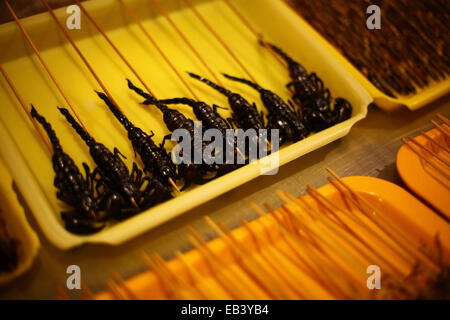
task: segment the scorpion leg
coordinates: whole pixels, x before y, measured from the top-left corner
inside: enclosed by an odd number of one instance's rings
[[[213,111],[216,113],[218,113],[217,109],[229,110],[227,109],[229,108],[219,106],[215,104],[213,104],[212,107],[213,107]]]
[[[113,152],[117,159],[121,161],[124,165],[126,165],[124,161],[123,160],[123,159],[127,159],[127,157],[122,154],[119,150],[119,149],[115,147],[113,151]],[[119,156],[119,155],[122,157],[121,159]]]
[[[64,221],[66,229],[72,232],[79,234],[89,234],[97,232],[105,227],[105,223],[100,222],[96,221],[92,221],[86,218],[81,216],[77,211],[68,211],[66,212],[61,212],[61,216]]]
[[[163,137],[163,139],[162,144],[161,142],[160,148],[164,149],[165,141],[167,140],[171,140],[171,138],[172,134],[169,134]]]

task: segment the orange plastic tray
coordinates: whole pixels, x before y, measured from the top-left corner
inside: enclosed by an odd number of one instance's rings
[[[380,179],[369,177],[348,177],[343,180],[380,210],[389,215],[393,222],[415,241],[423,243],[434,249],[435,234],[439,234],[443,257],[446,263],[450,262],[450,226],[440,217],[408,192],[396,185]],[[146,271],[126,281],[127,287],[140,299],[168,299],[163,287],[155,272]],[[269,234],[273,241],[277,241],[277,233],[275,229],[274,219],[266,216],[255,220],[250,223],[254,231]],[[205,282],[211,273],[201,253],[196,250],[192,250],[184,255],[190,265],[196,269],[205,277]],[[212,251],[226,260],[223,267],[232,267],[234,263],[232,255],[228,249],[226,243],[221,239],[214,239],[207,244]],[[322,194],[339,205],[349,208],[341,194],[332,185],[328,184],[317,190]],[[232,232],[238,242],[243,243],[248,247],[254,248],[253,238],[246,227],[240,227]],[[189,282],[189,273],[178,258],[167,262],[167,267],[173,272]],[[96,295],[96,299],[113,299],[113,295],[107,290]],[[328,297],[322,292],[311,292],[311,296],[319,299]],[[400,267],[411,270],[413,266],[404,264]],[[314,205],[313,201],[309,196],[305,196],[305,200]],[[394,256],[392,262],[397,263]],[[381,270],[384,266],[380,265]]]
[[[450,220],[450,181],[447,179],[434,168],[412,151],[407,145],[403,145],[400,149],[397,155],[397,169],[402,179],[409,188],[435,208]],[[419,136],[414,139],[419,143],[427,147],[440,155],[450,161],[450,156],[423,136]],[[428,135],[438,141],[445,146],[450,147],[450,139],[446,138],[438,129],[434,129],[427,132]],[[427,157],[431,156],[426,150],[421,153]],[[450,170],[443,165],[441,170],[446,170],[450,175]],[[437,165],[440,161],[435,161]],[[449,127],[444,125],[447,129]]]

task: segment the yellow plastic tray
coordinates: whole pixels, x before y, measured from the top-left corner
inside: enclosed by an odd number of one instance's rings
[[[50,155],[3,79],[0,79],[0,98],[2,102],[0,120],[1,152],[44,233],[54,245],[62,249],[67,249],[87,242],[117,244],[140,234],[190,209],[238,186],[260,175],[262,170],[268,169],[267,164],[259,161],[206,184],[188,190],[175,198],[125,221],[115,224],[96,234],[88,236],[73,235],[64,229],[59,213],[63,204],[56,199]],[[242,1],[235,1],[245,15],[266,35],[300,61],[311,71],[316,71],[335,96],[343,96],[353,104],[352,118],[295,144],[283,147],[279,154],[280,166],[290,161],[346,135],[354,123],[364,118],[372,99],[367,92],[314,35],[282,1]],[[127,164],[136,159],[123,129],[94,93],[99,87],[47,13],[44,13],[21,20],[67,94],[74,103],[81,117],[93,135],[110,148],[117,147],[128,157]],[[86,147],[55,108],[66,105],[27,44],[14,22],[0,25],[0,47],[9,49],[0,52],[0,62],[9,74],[27,103],[32,103],[53,125],[65,149],[80,166],[83,161],[94,167]],[[130,21],[117,1],[109,0],[86,1],[85,6],[148,83],[158,97],[190,96],[188,92],[145,38],[136,25]],[[167,133],[159,111],[139,105],[140,99],[126,87],[125,77],[138,82],[87,19],[82,16],[81,30],[69,31],[121,107],[132,122],[147,131],[154,130],[158,144]],[[237,17],[220,1],[194,1],[197,8],[226,40],[261,84],[288,98],[290,94],[284,86],[288,81],[287,71],[265,50],[258,45],[252,34],[242,27]],[[144,25],[180,70],[192,71],[211,77],[165,20],[159,16],[150,1],[126,0],[143,21]],[[161,1],[179,26],[213,67],[216,72],[243,75],[239,67],[226,53],[190,10],[178,1]],[[225,106],[225,98],[197,81],[188,79],[203,100]],[[253,90],[224,79],[223,83],[261,105],[259,98]],[[64,7],[55,12],[64,25],[67,15]],[[184,114],[193,117],[192,111],[183,107]]]
[[[405,190],[394,184],[384,180],[371,177],[354,176],[343,178],[345,182],[384,213],[388,215],[397,226],[417,243],[421,243],[427,246],[430,250],[435,248],[435,237],[438,233],[442,246],[442,255],[444,263],[450,263],[450,227],[444,220],[413,196]],[[161,281],[155,272],[149,270],[126,280],[127,287],[140,299],[164,299],[168,298]],[[271,241],[276,242],[281,237],[275,226],[275,220],[269,216],[265,216],[250,222],[251,226],[254,231],[264,235],[270,234]],[[208,263],[199,250],[192,250],[184,254],[188,264],[204,276],[204,281],[213,276]],[[223,258],[224,269],[229,268],[237,262],[231,253],[227,244],[223,239],[217,238],[206,244],[215,255]],[[350,208],[344,197],[330,183],[317,190],[323,195],[340,206]],[[258,255],[254,239],[247,227],[241,227],[232,231],[234,237],[240,244],[245,243],[248,248],[256,249],[254,253]],[[191,283],[190,273],[180,259],[176,258],[167,262],[166,266],[175,274],[183,278],[187,283]],[[413,268],[414,264],[406,264],[395,256],[390,254],[385,257],[408,274]],[[110,291],[104,291],[97,294],[95,298],[101,300],[108,300],[114,298]],[[311,292],[308,298],[327,299],[322,292]],[[306,195],[304,199],[316,208],[317,204],[310,196]],[[357,215],[362,214],[353,207]],[[337,212],[340,217],[344,218],[342,214]],[[384,250],[380,247],[375,246],[379,250]],[[379,267],[384,270],[383,264]]]
[[[19,244],[18,249],[18,256],[19,256],[17,268],[9,273],[0,272],[0,287],[5,285],[21,275],[30,268],[34,260],[38,253],[40,245],[39,238],[28,223],[24,211],[17,198],[17,194],[13,190],[13,180],[2,159],[0,156],[0,211],[1,209],[0,217],[4,220],[8,234],[12,238],[18,240]]]
[[[391,111],[405,106],[411,110],[415,110],[425,106],[450,92],[450,77],[440,82],[433,82],[425,88],[421,89],[420,88],[416,94],[405,96],[399,96],[395,98],[390,97],[381,91],[370,82],[361,72],[317,31],[293,9],[289,7],[289,9],[296,14],[301,22],[303,28],[307,28],[326,48],[335,58],[341,65],[345,67],[348,72],[353,75],[368,92],[372,97],[377,106],[386,110]],[[365,25],[360,27],[365,29]]]

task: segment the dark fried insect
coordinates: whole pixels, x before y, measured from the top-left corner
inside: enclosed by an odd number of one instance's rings
[[[196,101],[192,99],[186,98],[174,98],[172,99],[162,99],[158,101],[164,104],[184,104],[192,107],[193,111],[196,116],[198,120],[202,121],[202,124],[208,129],[218,129],[225,137],[226,130],[232,128],[230,124],[217,112],[217,108],[222,108],[216,105],[210,106],[204,102],[200,101]]]
[[[342,98],[335,99],[333,111],[331,108],[331,96],[329,90],[324,88],[323,81],[314,73],[308,74],[305,68],[286,54],[283,50],[272,44],[269,44],[274,51],[287,62],[291,81],[286,87],[293,88],[294,92],[293,99],[300,107],[300,117],[311,131],[320,131],[334,125],[351,117],[352,108],[349,102]]]
[[[259,92],[263,103],[269,112],[268,119],[272,129],[279,129],[281,132],[280,136],[282,136],[285,140],[289,139],[291,141],[296,142],[304,138],[309,134],[308,130],[299,118],[298,118],[292,105],[288,106],[281,97],[269,90],[263,88],[257,84],[249,80],[235,77],[226,74],[222,74],[229,79],[246,84]]]
[[[80,234],[86,234],[96,232],[103,228],[105,224],[97,221],[97,215],[99,208],[97,201],[94,196],[93,183],[90,181],[89,168],[84,162],[83,165],[86,171],[86,180],[82,175],[78,168],[70,156],[64,152],[60,143],[50,123],[48,123],[44,117],[39,114],[32,105],[31,116],[37,120],[45,130],[51,143],[53,150],[52,161],[55,174],[54,185],[58,190],[56,194],[58,199],[63,201],[75,210],[60,213],[64,221],[66,229],[72,232]]]
[[[204,102],[200,101],[196,101],[192,99],[186,98],[174,98],[172,99],[162,99],[158,101],[164,104],[184,104],[189,106],[193,108],[194,113],[199,121],[200,120],[206,129],[215,129],[219,130],[223,137],[226,144],[229,144],[231,151],[235,148],[234,136],[227,136],[227,130],[232,129],[232,125],[217,112],[217,109],[222,107],[216,105],[210,106]]]
[[[229,104],[233,112],[233,120],[239,128],[246,130],[251,129],[259,130],[265,128],[264,124],[263,115],[259,114],[255,104],[251,104],[240,95],[236,93],[230,91],[216,84],[209,80],[198,75],[191,73],[187,73],[193,78],[199,80],[203,82],[224,95],[228,98]]]
[[[179,111],[169,108],[152,96],[136,86],[129,80],[127,80],[129,88],[147,100],[142,103],[148,105],[155,105],[163,114],[163,120],[168,130],[172,132],[178,129],[183,129],[187,130],[191,138],[192,143],[194,145],[195,129],[193,120],[187,118]],[[189,163],[182,163],[178,164],[178,176],[184,179],[185,183],[182,189],[183,190],[190,186],[192,183],[199,184],[203,184],[207,181],[203,177],[210,171],[215,171],[215,169],[211,166],[203,164],[196,164],[190,159]],[[170,139],[171,135],[165,136],[161,147],[163,147],[166,139]],[[202,141],[202,151],[206,147],[206,143]]]
[[[168,186],[170,186],[169,179],[175,180],[177,177],[177,172],[176,165],[171,160],[165,149],[156,145],[152,139],[154,135],[153,131],[149,137],[143,130],[133,125],[109,98],[103,93],[97,92],[98,96],[103,100],[117,119],[124,127],[128,133],[128,137],[132,144],[134,151],[139,154],[144,165],[144,171],[147,171],[153,174],[153,177],[157,177]]]
[[[107,211],[112,213],[115,218],[122,219],[123,216],[128,216],[139,212],[139,204],[135,201],[140,199],[140,188],[146,178],[142,179],[142,171],[138,169],[137,165],[133,163],[133,169],[130,176],[129,170],[121,158],[119,150],[115,148],[113,153],[102,144],[97,142],[94,138],[89,135],[65,108],[58,108],[78,134],[84,141],[89,148],[90,155],[98,166],[92,174],[94,180],[98,174],[100,178],[97,181],[97,191],[102,186],[105,188],[102,206],[106,207]]]

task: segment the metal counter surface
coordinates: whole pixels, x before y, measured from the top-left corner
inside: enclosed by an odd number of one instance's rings
[[[280,168],[278,174],[271,176],[262,176],[194,209],[187,212],[179,217],[124,244],[116,247],[95,245],[88,245],[65,252],[54,248],[43,236],[27,208],[27,216],[32,226],[38,233],[42,247],[38,256],[30,270],[10,285],[0,289],[0,299],[54,299],[56,295],[55,282],[65,286],[67,277],[66,268],[73,264],[80,266],[82,279],[92,291],[97,292],[103,290],[113,271],[117,271],[123,278],[128,278],[147,269],[139,254],[139,250],[150,251],[155,250],[166,259],[172,258],[175,250],[186,251],[192,248],[186,239],[187,233],[185,226],[190,224],[207,240],[214,238],[214,233],[201,218],[207,214],[215,221],[221,221],[231,228],[238,227],[242,218],[252,220],[258,216],[249,208],[248,203],[253,202],[260,204],[267,202],[276,207],[281,204],[275,193],[278,188],[296,195],[303,194],[307,183],[317,188],[327,183],[328,175],[324,168],[329,167],[342,176],[350,176],[361,175],[378,177],[404,186],[397,173],[395,162],[397,152],[401,144],[400,138],[409,135],[418,135],[420,131],[432,128],[430,121],[437,112],[450,117],[450,95],[439,100],[415,112],[411,112],[405,108],[392,113],[387,113],[374,106],[370,106],[367,118],[356,124],[347,136],[302,157]],[[69,293],[72,298],[77,298],[79,292],[75,290]]]

